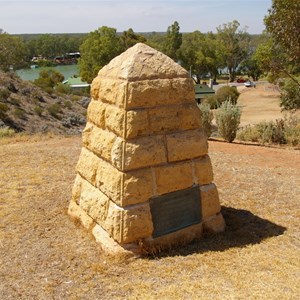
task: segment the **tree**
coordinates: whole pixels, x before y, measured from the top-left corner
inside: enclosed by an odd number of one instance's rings
[[[196,32],[185,34],[183,36],[183,41],[180,50],[180,59],[182,66],[191,71],[196,78],[196,83],[200,83],[201,78],[209,73],[211,77],[215,80],[218,73],[218,68],[221,67],[221,62],[217,52],[217,45],[215,36],[211,33],[206,34],[206,35],[198,31],[194,31]]]
[[[146,38],[141,35],[135,33],[132,28],[127,29],[129,30],[123,32],[121,36],[121,42],[123,49],[123,50],[127,50],[129,48],[133,46],[137,43],[142,42],[140,43],[144,43],[147,41]]]
[[[290,58],[296,64],[300,64],[300,4],[299,0],[272,0],[272,7],[268,11],[269,15],[265,17],[264,21],[266,26],[267,31],[272,35],[276,44],[279,44],[283,47]]]
[[[164,53],[174,60],[175,61],[177,61],[178,57],[178,51],[182,43],[182,33],[179,32],[180,28],[179,24],[176,20],[172,25],[168,27],[167,32],[164,48]]]
[[[243,61],[247,57],[249,49],[250,37],[248,33],[244,30],[240,30],[238,29],[240,25],[238,21],[234,20],[234,21],[217,27],[217,37],[219,44],[218,49],[221,56],[224,64],[227,68],[229,73],[230,81],[233,82],[236,76],[236,71],[238,67]]]
[[[99,70],[111,60],[122,52],[122,46],[120,41],[120,37],[116,34],[116,29],[104,26],[90,33],[80,47],[81,59],[80,57],[79,62],[80,74],[83,80],[90,83],[96,76]]]
[[[8,33],[1,33],[0,36],[0,69],[4,71],[9,71],[9,70],[12,66],[14,69],[22,67],[25,65],[26,54],[27,54],[25,45],[22,40],[18,37],[9,35]]]

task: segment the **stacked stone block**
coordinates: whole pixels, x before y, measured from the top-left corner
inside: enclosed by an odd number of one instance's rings
[[[217,189],[213,182],[213,176],[211,162],[207,152],[207,141],[202,130],[200,111],[196,105],[193,84],[186,71],[165,55],[141,43],[136,45],[114,59],[102,69],[92,83],[91,92],[92,99],[87,112],[87,124],[83,132],[83,145],[77,166],[77,173],[68,214],[79,219],[87,229],[91,229],[96,239],[104,245],[113,242],[118,247],[128,248],[132,247],[158,247],[183,240],[188,241],[201,235],[203,228],[215,232],[222,231],[225,225],[221,214]],[[159,238],[153,238],[153,225],[150,204],[150,199],[173,192],[195,187],[199,186],[201,202],[201,222]]]

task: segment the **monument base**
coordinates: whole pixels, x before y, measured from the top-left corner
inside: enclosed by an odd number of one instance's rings
[[[219,213],[209,218],[198,224],[192,225],[168,234],[154,238],[150,238],[142,239],[135,243],[121,244],[117,243],[106,231],[82,210],[76,202],[71,201],[69,206],[68,213],[72,218],[79,221],[85,229],[91,232],[96,241],[101,247],[105,253],[113,256],[136,257],[140,257],[144,255],[153,254],[179,246],[185,245],[201,238],[204,233],[212,234],[224,231],[225,227],[225,222],[221,213]]]

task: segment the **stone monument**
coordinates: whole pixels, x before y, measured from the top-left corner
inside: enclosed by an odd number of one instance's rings
[[[87,124],[83,132],[83,144],[77,167],[77,173],[68,212],[73,218],[79,219],[85,228],[91,231],[95,238],[105,250],[112,252],[125,251],[137,253],[170,247],[175,244],[187,243],[201,236],[203,232],[219,232],[224,230],[225,225],[222,215],[216,186],[212,183],[213,177],[211,162],[208,154],[208,145],[202,129],[200,111],[195,102],[194,85],[188,73],[170,58],[146,45],[139,43],[121,54],[100,70],[91,87],[92,99],[87,112]]]

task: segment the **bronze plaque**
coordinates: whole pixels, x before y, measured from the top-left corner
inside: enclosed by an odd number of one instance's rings
[[[163,195],[150,199],[150,207],[154,229],[153,234],[153,238],[157,237],[182,229],[191,225],[200,223],[201,219],[201,201],[200,196],[199,185],[191,188],[170,193]]]

